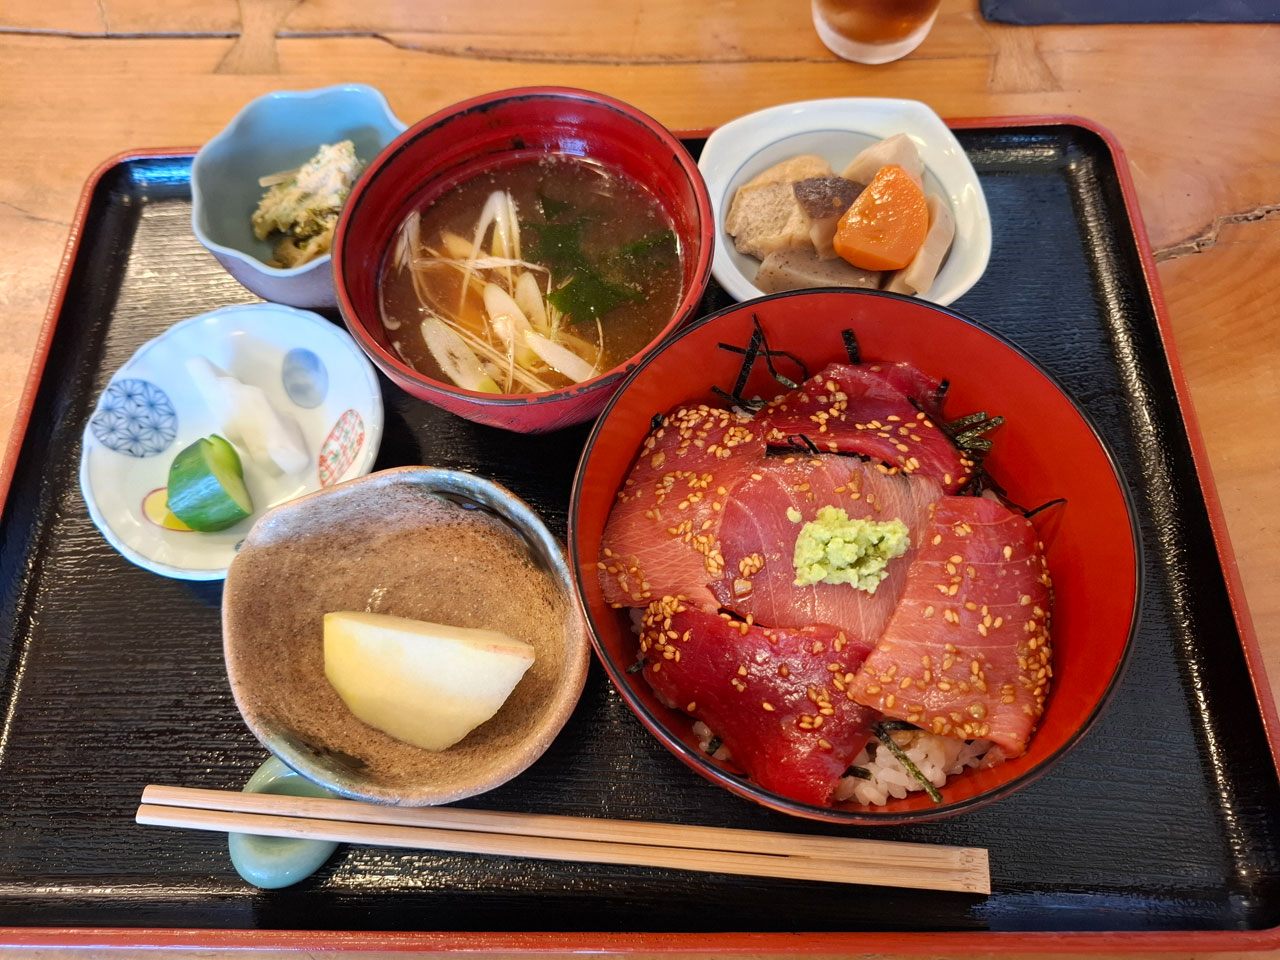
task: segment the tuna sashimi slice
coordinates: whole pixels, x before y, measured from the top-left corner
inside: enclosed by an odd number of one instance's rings
[[[762,457],[766,449],[760,429],[749,419],[727,410],[701,405],[679,409],[664,417],[645,443],[611,510],[603,536],[598,571],[605,600],[615,606],[642,606],[661,596],[682,594],[700,605],[717,606],[705,584],[724,575],[724,562],[719,547],[718,530],[729,487],[751,469],[742,465]]]
[[[971,480],[974,462],[963,454],[937,425],[941,413],[937,400],[940,383],[906,363],[846,364],[834,363],[793,391],[776,398],[756,416],[768,443],[774,446],[802,444],[797,438],[803,435],[819,451],[869,456],[907,474],[932,477],[942,485],[944,492],[955,493]]]
[[[887,474],[884,467],[855,458],[831,455],[760,458],[745,478],[729,489],[719,529],[721,552],[728,572],[710,587],[723,607],[772,627],[797,628],[812,624],[829,624],[844,630],[850,639],[871,645],[880,637],[901,595],[911,561],[911,552],[890,562],[886,577],[872,594],[847,584],[818,583],[803,587],[795,586],[794,547],[801,528],[825,505],[844,509],[851,519],[885,520],[900,519],[906,524],[913,545],[919,543],[933,505],[942,495],[938,484],[930,479]]]
[[[866,645],[852,642],[837,628],[815,624],[798,630],[768,629],[694,607],[677,597],[666,597],[649,605],[642,618],[640,645],[646,661],[644,675],[662,701],[703,721],[729,750],[735,762],[759,785],[789,798],[818,805],[827,804],[849,764],[868,739],[875,712],[850,700],[846,688],[867,652]]]
[[[934,733],[964,739],[992,739],[1009,757],[1022,754],[1044,707],[1052,675],[1049,615],[1051,582],[1043,552],[1030,521],[993,500],[980,497],[945,497],[939,502],[908,572],[903,596],[881,639],[851,682],[850,691],[860,703]]]

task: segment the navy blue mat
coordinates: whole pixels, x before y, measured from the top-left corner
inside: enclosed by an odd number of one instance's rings
[[[1131,23],[1172,23],[1195,22],[1218,23],[1263,23],[1280,22],[1280,0],[1124,0],[1120,2],[1113,0],[981,0],[981,13],[988,20],[1021,25]]]

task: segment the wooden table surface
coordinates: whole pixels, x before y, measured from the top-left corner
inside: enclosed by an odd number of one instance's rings
[[[1280,502],[1273,493],[1280,465],[1280,171],[1280,25],[1129,25],[1025,28],[985,22],[974,0],[945,0],[937,24],[921,48],[898,63],[872,67],[838,61],[817,41],[804,0],[638,0],[617,4],[572,0],[495,0],[460,5],[403,0],[97,0],[4,0],[0,13],[0,447],[8,438],[81,185],[102,159],[131,147],[198,145],[216,133],[245,101],[270,90],[359,80],[383,89],[396,113],[408,122],[472,94],[529,83],[562,84],[597,89],[635,104],[672,128],[704,128],[779,102],[834,96],[893,96],[924,100],[944,117],[1061,113],[1081,114],[1113,130],[1127,152],[1172,320],[1175,340],[1199,417],[1247,598],[1271,677],[1280,680]]]

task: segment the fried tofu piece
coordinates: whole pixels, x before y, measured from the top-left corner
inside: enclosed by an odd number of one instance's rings
[[[810,234],[811,220],[796,197],[792,184],[809,178],[834,176],[828,161],[814,155],[799,155],[771,167],[737,189],[725,221],[725,231],[733,237],[737,251],[762,259],[775,251],[800,248],[811,246]]]

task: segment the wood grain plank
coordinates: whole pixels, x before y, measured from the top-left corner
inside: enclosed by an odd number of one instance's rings
[[[1264,279],[1280,260],[1280,219],[1224,227],[1216,245],[1204,252],[1167,261],[1160,271],[1183,364],[1202,429],[1256,627],[1263,641],[1280,636],[1280,591],[1275,589],[1280,560],[1280,512],[1268,505],[1274,496],[1280,447],[1280,420],[1268,413],[1280,408],[1280,324],[1274,320],[1274,289]],[[1266,645],[1268,674],[1274,681],[1280,681],[1280,643]]]

